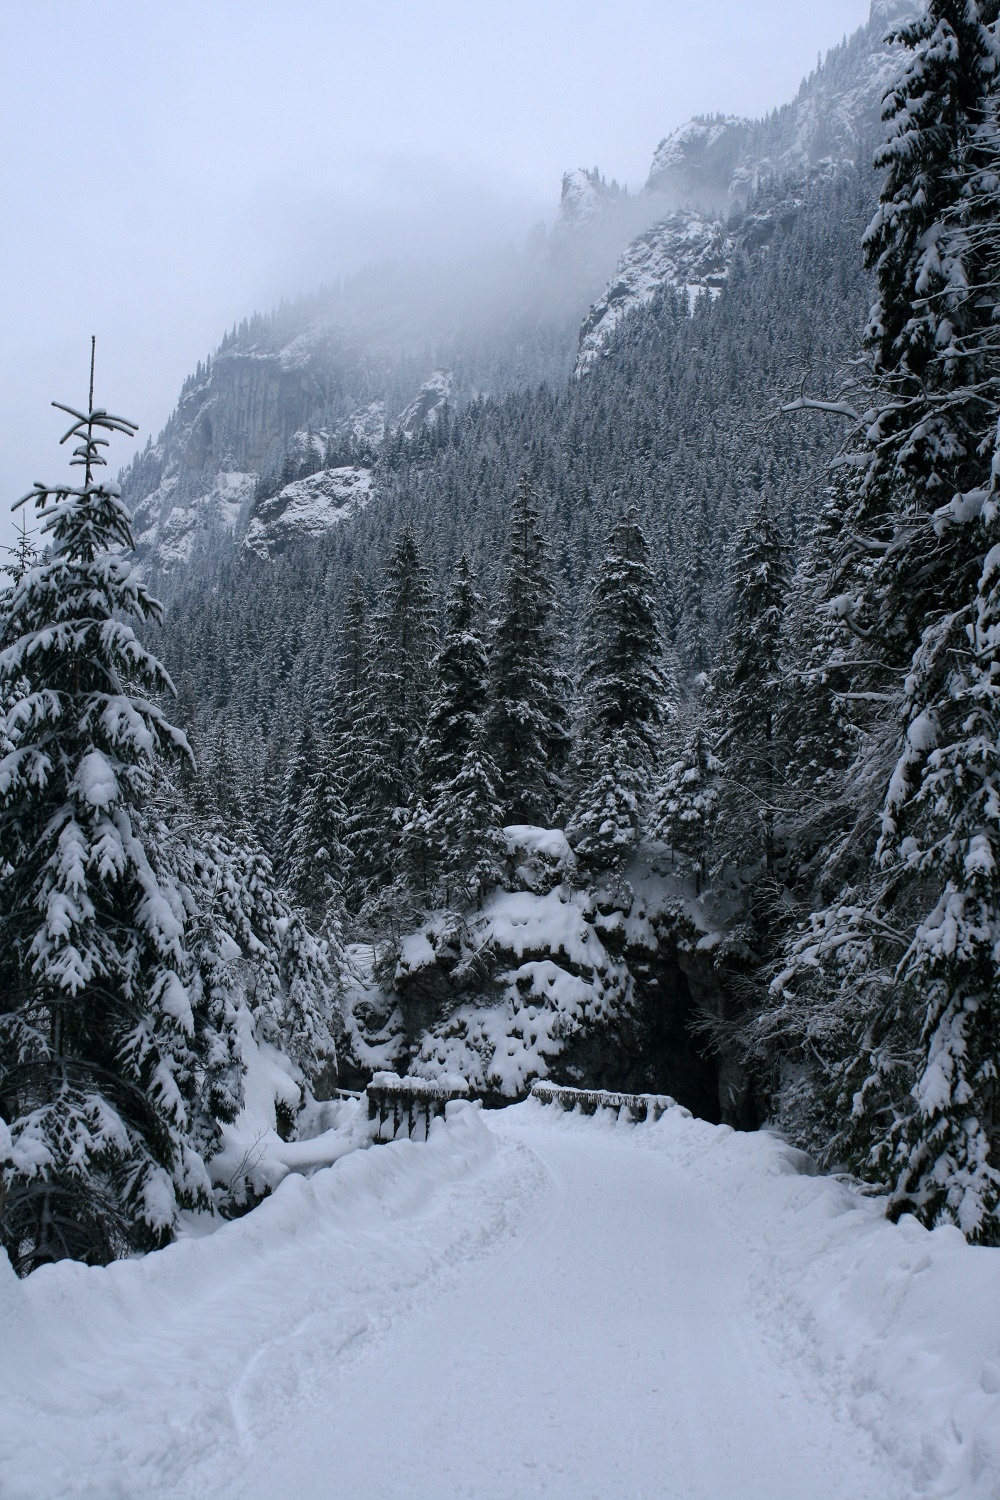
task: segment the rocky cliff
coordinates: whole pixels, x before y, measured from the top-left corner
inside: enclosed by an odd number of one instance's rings
[[[576,373],[583,376],[608,347],[623,321],[667,284],[691,296],[715,295],[724,283],[735,252],[763,244],[780,225],[790,223],[816,179],[870,159],[879,136],[881,101],[899,66],[898,52],[885,41],[894,26],[917,12],[916,0],[874,0],[868,24],[834,50],[802,85],[796,99],[760,122],[732,116],[695,117],[658,144],[642,196],[650,222],[625,250],[603,294],[594,303],[582,326]]]

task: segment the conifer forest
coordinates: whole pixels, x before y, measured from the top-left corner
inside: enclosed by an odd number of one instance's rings
[[[62,481],[29,490],[0,590],[0,1249],[0,1314],[29,1346],[20,1289],[55,1287],[63,1266],[176,1265],[212,1301],[210,1270],[273,1252],[274,1325],[224,1378],[240,1442],[271,1455],[246,1493],[369,1494],[346,1456],[342,1490],[296,1466],[271,1408],[311,1387],[281,1341],[299,1339],[297,1236],[330,1286],[418,1288],[521,1224],[546,1172],[573,1185],[610,1152],[600,1217],[652,1216],[623,1132],[647,1132],[665,1171],[694,1174],[754,1226],[814,1216],[752,1276],[795,1284],[797,1337],[822,1343],[864,1443],[842,1472],[835,1437],[742,1491],[747,1497],[997,1495],[1000,1482],[1000,1350],[995,1298],[1000,1230],[1000,8],[995,0],[875,0],[869,23],[825,56],[792,103],[757,121],[701,116],[662,143],[638,195],[588,170],[566,175],[557,223],[519,258],[495,307],[458,288],[447,320],[384,267],[238,322],[185,383],[174,415],[113,474],[135,425],[103,407],[101,336],[91,354],[89,403],[67,378]],[[174,1470],[164,1435],[142,1459],[65,1437],[93,1488],[70,1487],[71,1458],[13,1459],[0,1422],[0,1492],[12,1494],[237,1494],[195,1430],[220,1397],[207,1364]],[[937,1290],[911,1328],[965,1328],[933,1416],[931,1365],[864,1365],[904,1245],[924,1246]],[[412,1433],[399,1470],[373,1469],[385,1495],[598,1495],[600,1464],[536,1487],[495,1452],[495,1485],[413,1459]],[[311,1306],[337,1356],[367,1323],[325,1290]],[[742,1492],[702,1459],[677,1459],[681,1494],[713,1500]],[[867,1251],[822,1228],[850,1203]],[[577,1404],[570,1449],[586,1454],[588,1397]],[[642,1493],[666,1495],[655,1439]],[[580,1269],[581,1294],[604,1306],[606,1283]],[[568,1209],[576,1244],[592,1237],[582,1207]],[[394,1358],[412,1369],[394,1301]],[[822,1301],[824,1279],[864,1312]],[[881,1391],[878,1416],[854,1401],[861,1388]],[[877,1335],[902,1350],[912,1325]]]

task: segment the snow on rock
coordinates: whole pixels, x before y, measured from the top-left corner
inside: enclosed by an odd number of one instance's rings
[[[886,34],[903,22],[912,19],[916,11],[917,7],[913,0],[872,0],[869,25],[872,30]]]
[[[344,1040],[344,1057],[340,1059],[342,1067],[345,1061],[354,1068],[352,1087],[361,1086],[374,1073],[394,1070],[403,1046],[404,1024],[395,995],[387,995],[373,974],[374,955],[370,945],[357,943],[348,946],[343,970],[345,1035]]]
[[[240,1053],[245,1067],[243,1107],[234,1122],[221,1124],[221,1147],[208,1165],[213,1181],[236,1202],[251,1203],[270,1193],[289,1175],[327,1166],[360,1147],[370,1144],[371,1134],[365,1113],[356,1101],[334,1100],[319,1102],[309,1099],[303,1104],[302,1074],[287,1055],[256,1034],[250,1014],[243,1010],[238,1019]],[[295,1119],[297,1140],[285,1140],[279,1130],[279,1111],[288,1120]]]
[[[436,998],[461,976],[467,994],[469,977],[481,973],[479,998],[459,1004],[439,1004],[410,1064],[409,1074],[434,1080],[457,1074],[467,1079],[473,1092],[513,1098],[524,1094],[535,1079],[545,1078],[570,1039],[585,1030],[596,1028],[628,1011],[632,1001],[632,980],[625,962],[611,956],[602,942],[583,893],[560,887],[539,892],[527,890],[497,892],[458,940],[454,925],[437,918],[405,941],[395,978],[405,1013],[408,995]]]
[[[455,383],[452,370],[438,369],[421,386],[417,394],[396,420],[395,427],[408,436],[413,436],[423,425],[433,426],[454,402],[455,394]]]
[[[141,564],[145,564],[153,554],[159,567],[169,571],[187,564],[200,543],[213,533],[232,533],[243,509],[251,501],[257,474],[222,470],[212,477],[203,491],[181,497],[182,486],[176,473],[168,473],[154,490],[135,506],[133,518],[137,554]]]
[[[572,881],[577,868],[576,858],[563,831],[559,829],[545,829],[529,825],[510,825],[504,829],[514,883],[524,889],[539,892],[550,890],[565,880]]]
[[[594,304],[582,326],[576,375],[584,375],[599,357],[622,322],[667,285],[686,292],[693,303],[702,294],[718,295],[727,279],[734,241],[720,221],[705,216],[692,208],[673,213],[636,238],[621,257],[615,274],[601,298]]]
[[[718,209],[728,204],[734,175],[746,148],[750,121],[731,116],[691,119],[660,142],[654,154],[646,191],[661,194],[678,202]]]
[[[563,173],[561,195],[557,221],[557,233],[563,230],[572,230],[586,224],[600,215],[608,199],[612,195],[597,169],[585,169],[581,168]]]
[[[917,12],[916,0],[876,0],[868,25],[830,55],[802,85],[796,98],[761,122],[732,116],[696,116],[673,131],[657,146],[643,195],[656,222],[627,247],[604,294],[592,307],[581,329],[577,376],[587,373],[624,320],[665,285],[687,290],[692,299],[704,292],[717,294],[725,282],[734,248],[759,246],[773,234],[775,220],[788,221],[818,176],[837,172],[869,150],[877,134],[881,100],[900,67],[898,52],[883,41],[893,24]],[[749,202],[759,215],[758,196],[763,192],[773,200],[760,222],[742,218]],[[573,199],[584,213],[588,201],[584,181],[573,186]],[[738,214],[739,230],[731,218]]]
[[[387,422],[387,409],[385,400],[376,400],[363,407],[359,408],[349,417],[344,425],[345,430],[358,441],[366,443],[370,446],[377,447],[384,439]]]
[[[289,543],[319,537],[354,515],[368,504],[373,490],[372,470],[360,467],[341,467],[322,470],[288,485],[276,495],[259,503],[248,527],[243,546],[262,557],[269,557],[281,552]]]

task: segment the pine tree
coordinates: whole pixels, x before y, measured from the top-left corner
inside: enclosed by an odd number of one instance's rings
[[[591,872],[618,871],[637,848],[641,829],[643,784],[632,758],[632,748],[623,732],[619,731],[598,745],[590,757],[576,801],[576,808],[566,828],[567,837],[583,867]]]
[[[696,893],[700,895],[707,875],[712,837],[718,812],[719,794],[718,779],[721,763],[711,750],[702,724],[697,721],[683,744],[679,756],[668,763],[658,785],[652,832],[670,845],[672,850],[689,858],[695,867]]]
[[[429,571],[420,557],[411,528],[406,527],[395,544],[374,615],[368,627],[363,664],[357,669],[361,680],[349,739],[341,739],[341,757],[348,762],[341,783],[348,813],[344,841],[351,857],[349,904],[359,912],[381,901],[381,889],[392,882],[397,872],[401,832],[417,774],[417,749],[426,717],[435,620]],[[356,623],[352,614],[345,628],[354,631]]]
[[[220,1036],[195,1012],[184,950],[184,905],[174,884],[160,874],[142,839],[142,812],[164,759],[190,756],[186,741],[152,699],[173,689],[163,667],[142,645],[127,620],[158,620],[161,612],[121,553],[132,547],[130,520],[115,485],[95,481],[104,432],[133,434],[133,425],[92,407],[85,414],[62,406],[74,420],[66,439],[78,439],[72,462],[84,468],[83,487],[38,485],[31,494],[49,541],[47,560],[22,576],[10,601],[0,651],[0,698],[22,681],[28,689],[5,713],[4,736],[12,747],[0,763],[0,1118],[3,1122],[3,1243],[21,1271],[67,1255],[94,1262],[170,1239],[179,1209],[210,1202],[206,1165],[192,1142],[206,1054],[220,1045]]]
[[[285,770],[275,830],[275,851],[277,868],[283,873],[287,872],[296,856],[304,798],[317,773],[318,755],[312,723],[308,717],[300,728],[293,753]]]
[[[412,529],[407,525],[401,532],[389,560],[374,619],[374,633],[378,687],[386,718],[388,734],[387,750],[399,784],[398,806],[406,802],[402,791],[411,784],[416,749],[425,721],[436,630],[435,608],[430,572],[421,556]]]
[[[337,741],[329,734],[321,746],[314,771],[303,792],[292,827],[286,864],[288,887],[296,903],[306,914],[315,929],[327,935],[343,932],[343,893],[349,877],[351,858],[345,840],[348,818],[346,806],[340,788],[340,765]]]
[[[696,677],[706,671],[710,665],[709,634],[710,630],[707,598],[710,562],[710,536],[703,497],[699,502],[688,496],[684,508],[684,518],[687,524],[687,533],[679,562],[679,586],[677,592],[677,621],[676,642],[677,654],[688,677]]]
[[[842,783],[854,805],[840,825],[841,850],[827,848],[824,871],[841,875],[840,886],[793,942],[760,1027],[783,1034],[809,1082],[814,1122],[826,1157],[889,1189],[892,1213],[914,1212],[927,1224],[955,1222],[972,1238],[993,1242],[998,1238],[995,1081],[998,1044],[993,954],[997,935],[994,659],[992,568],[984,565],[980,516],[991,516],[994,501],[982,471],[1000,388],[994,334],[998,256],[995,198],[997,52],[996,5],[932,0],[923,16],[899,33],[912,55],[885,107],[891,133],[879,160],[888,170],[880,209],[865,239],[868,262],[877,271],[879,296],[866,334],[875,367],[839,484],[839,515],[830,516],[831,608],[855,637],[828,673],[851,708],[856,756]],[[881,842],[869,832],[882,794]]]
[[[858,584],[848,573],[859,627],[877,630],[898,665],[914,653],[929,610],[940,613],[956,589],[966,599],[975,591],[979,563],[965,528],[935,525],[934,511],[980,482],[979,455],[995,417],[989,386],[997,371],[992,331],[997,298],[995,267],[982,242],[981,223],[994,224],[992,173],[983,171],[995,132],[990,115],[1000,62],[1000,48],[992,32],[998,10],[994,0],[930,0],[926,13],[900,29],[896,38],[911,51],[908,62],[882,109],[889,137],[875,159],[886,171],[879,208],[864,239],[866,264],[876,272],[878,294],[865,336],[874,361],[874,382],[859,429],[860,469],[850,522]]]
[[[968,241],[958,230],[951,211],[968,193],[970,168],[974,165],[1000,60],[1000,48],[993,33],[998,8],[994,0],[930,0],[924,14],[899,28],[893,39],[908,49],[910,56],[896,85],[887,93],[882,110],[889,137],[876,154],[875,166],[886,171],[880,207],[864,239],[866,264],[877,272],[878,294],[866,335],[881,369],[921,376],[944,355],[948,376],[965,384],[964,361],[976,353],[968,344],[968,335],[985,310],[975,296],[975,275],[969,275]]]
[[[474,854],[470,841],[481,817],[487,818],[482,830],[497,828],[501,817],[496,794],[497,772],[480,747],[488,689],[488,669],[483,602],[475,588],[468,559],[463,555],[457,564],[445,610],[443,638],[432,665],[432,692],[426,727],[418,749],[418,777],[403,832],[406,866],[414,894],[441,894],[445,903],[478,894],[481,883],[468,859]],[[486,798],[481,809],[472,806],[477,790]]]
[[[630,766],[648,766],[655,752],[659,726],[668,708],[669,696],[663,661],[663,643],[657,603],[657,583],[650,564],[649,548],[636,507],[632,504],[619,515],[606,536],[604,552],[592,585],[584,627],[582,664],[577,691],[591,734],[604,745],[618,735]]]
[[[620,514],[607,534],[604,554],[591,589],[583,631],[582,657],[577,686],[576,791],[567,833],[579,857],[594,870],[604,856],[616,867],[636,844],[650,785],[655,748],[663,719],[671,710],[665,673],[655,578],[650,565],[648,545],[634,505]]]
[[[457,565],[446,605],[442,641],[432,663],[432,691],[426,724],[419,748],[420,783],[430,804],[437,789],[454,779],[460,770],[467,751],[477,737],[487,704],[488,668],[483,600],[476,590],[468,558],[463,554]]]
[[[740,863],[761,860],[768,875],[774,875],[776,856],[775,826],[779,784],[788,755],[778,736],[783,676],[781,659],[782,629],[788,586],[784,540],[765,492],[759,494],[734,542],[731,557],[732,575],[724,662],[717,711],[723,730],[720,746],[725,764],[726,789],[720,834],[726,856]]]
[[[502,814],[497,787],[499,777],[494,763],[478,737],[467,748],[455,777],[438,789],[434,810],[430,819],[430,844],[436,855],[445,906],[482,905],[483,896],[501,883],[506,855],[506,843],[502,830]]]
[[[490,643],[490,701],[488,736],[503,792],[506,821],[547,825],[554,816],[562,790],[562,773],[569,749],[568,684],[559,662],[562,639],[557,625],[555,577],[541,530],[537,501],[527,475],[521,475],[513,503],[501,595]]]
[[[904,1107],[896,1106],[893,1129],[879,1149],[890,1182],[893,1212],[912,1212],[928,1224],[955,1223],[972,1240],[1000,1244],[1000,1100],[996,1091],[1000,1061],[1000,991],[996,959],[1000,937],[1000,546],[987,554],[975,606],[944,617],[935,631],[928,631],[909,683],[905,748],[887,795],[879,857],[887,872],[919,892],[932,893],[898,968],[899,1001],[895,1045],[914,1054],[913,1083]]]

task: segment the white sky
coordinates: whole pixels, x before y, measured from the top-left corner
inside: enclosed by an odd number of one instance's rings
[[[554,215],[564,169],[592,165],[634,188],[643,185],[657,141],[693,114],[716,110],[757,116],[791,98],[818,55],[868,19],[867,0],[404,0],[0,0],[0,284],[3,294],[0,352],[0,543],[10,535],[6,509],[35,480],[62,477],[61,420],[49,401],[85,401],[90,333],[98,335],[97,401],[140,422],[139,445],[164,425],[184,377],[235,320],[374,260],[412,251],[446,257],[463,243],[522,238],[532,223]],[[112,462],[124,462],[132,450],[118,443]]]

